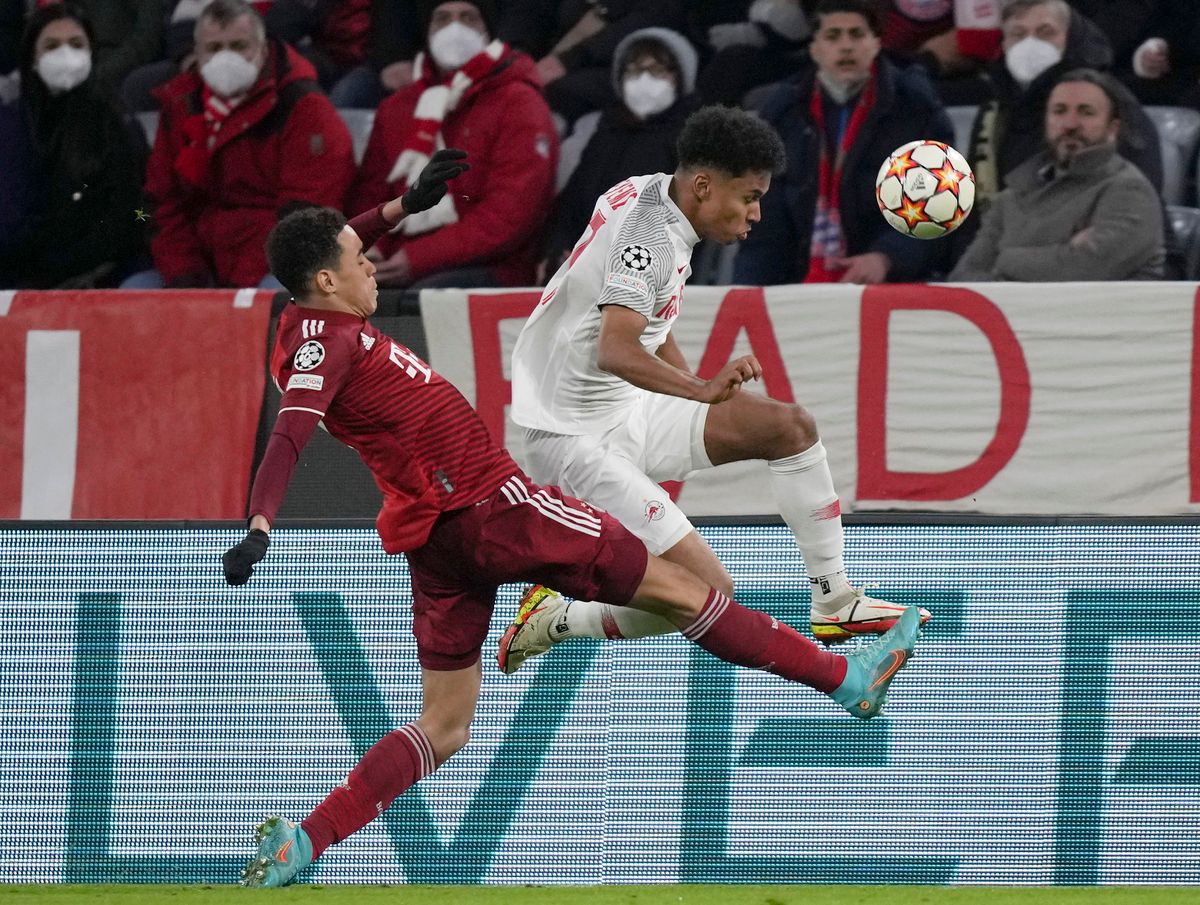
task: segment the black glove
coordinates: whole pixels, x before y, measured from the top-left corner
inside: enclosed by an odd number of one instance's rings
[[[417,181],[402,197],[401,202],[406,213],[411,214],[427,210],[436,205],[446,194],[448,181],[468,170],[471,166],[464,161],[468,153],[462,150],[446,148],[436,151],[419,175]]]
[[[260,529],[251,529],[243,540],[225,552],[222,558],[225,578],[228,584],[236,586],[244,585],[253,573],[253,566],[265,557],[269,544],[268,534]]]

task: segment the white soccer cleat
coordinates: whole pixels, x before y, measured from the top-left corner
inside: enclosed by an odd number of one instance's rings
[[[530,658],[544,653],[555,643],[554,636],[556,623],[566,610],[567,601],[554,590],[538,585],[529,588],[522,598],[515,618],[502,637],[497,652],[497,660],[500,670],[506,674],[513,674]]]
[[[811,626],[813,634],[817,639],[828,644],[841,642],[863,635],[885,634],[893,627],[908,608],[888,601],[875,599],[867,595],[864,589],[855,589],[855,596],[841,608],[828,613],[820,612],[814,608],[811,613]],[[921,626],[931,620],[931,614],[927,609],[918,608]]]

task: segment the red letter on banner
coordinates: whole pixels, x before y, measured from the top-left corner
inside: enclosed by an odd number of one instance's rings
[[[745,330],[752,355],[757,357],[763,369],[763,380],[767,395],[771,398],[790,403],[795,402],[791,384],[778,344],[765,302],[762,288],[741,288],[730,290],[725,296],[715,318],[712,330],[696,374],[706,380],[714,376],[730,361],[738,335]]]
[[[1010,460],[1020,445],[1029,420],[1031,387],[1028,369],[1020,344],[1000,309],[985,297],[968,289],[945,287],[870,286],[864,289],[861,310],[861,345],[858,396],[858,500],[958,500],[983,488]],[[898,472],[887,469],[886,411],[888,360],[888,325],[891,312],[898,310],[934,310],[950,312],[971,321],[989,339],[998,367],[1001,387],[1000,412],[995,434],[979,458],[968,466],[944,472]]]
[[[504,375],[499,325],[502,320],[529,317],[541,297],[541,292],[513,292],[500,294],[468,295],[469,319],[475,367],[475,409],[498,443],[504,444],[505,408],[512,400],[511,380]]]

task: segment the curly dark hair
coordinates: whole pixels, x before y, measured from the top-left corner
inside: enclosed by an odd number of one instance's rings
[[[751,172],[770,172],[773,176],[783,171],[786,160],[783,144],[773,127],[755,115],[740,108],[713,105],[701,108],[688,117],[677,140],[677,158],[682,168],[713,167],[735,177]]]
[[[312,290],[314,277],[320,269],[336,270],[342,253],[337,238],[347,222],[343,214],[333,208],[313,206],[294,211],[280,219],[268,236],[266,244],[267,256],[271,272],[296,299],[303,298]]]

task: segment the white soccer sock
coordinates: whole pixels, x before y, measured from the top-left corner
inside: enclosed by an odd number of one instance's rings
[[[797,454],[769,462],[772,485],[781,516],[792,532],[801,551],[811,583],[814,607],[823,610],[840,608],[847,593],[854,593],[845,576],[843,557],[844,543],[839,502],[828,465],[826,450],[819,439],[814,445]]]
[[[674,625],[659,616],[629,607],[615,606],[594,601],[574,601],[569,604],[552,631],[555,642],[568,637],[584,637],[602,639],[626,638],[632,639],[665,634],[679,631]]]

